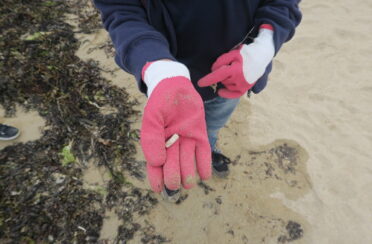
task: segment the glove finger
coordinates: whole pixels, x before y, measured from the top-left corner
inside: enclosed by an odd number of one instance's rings
[[[235,61],[236,61],[241,57],[240,52],[240,50],[233,50],[229,52],[222,55],[213,63],[212,67],[212,71],[214,71],[226,65],[229,65]]]
[[[231,83],[224,82],[223,84],[225,88],[231,91],[238,91],[238,87],[236,83],[233,82]]]
[[[235,76],[232,76],[227,79],[220,82],[224,85],[224,87],[227,89],[231,91],[240,91],[241,87],[241,84],[238,84]]]
[[[211,150],[209,142],[207,140],[202,142],[197,143],[196,148],[196,164],[197,170],[199,175],[202,180],[206,180],[210,178],[212,170],[211,165]]]
[[[206,87],[217,83],[230,77],[231,76],[231,72],[230,71],[229,66],[223,66],[213,71],[202,78],[198,81],[198,85],[201,87]]]
[[[180,139],[173,144],[173,145],[166,149],[166,153],[167,155],[165,164],[163,166],[164,179],[164,183],[168,189],[172,190],[176,190],[180,188],[181,182],[180,170],[179,153],[179,143]]]
[[[148,114],[145,108],[144,116],[142,121],[141,136],[140,140],[142,149],[147,163],[153,166],[160,166],[164,164],[166,159],[165,138],[164,126],[157,120],[157,116],[149,113]]]
[[[232,91],[228,89],[224,88],[218,90],[218,94],[219,96],[224,98],[231,99],[238,98],[242,96],[242,93],[238,91]]]
[[[153,191],[158,193],[162,191],[164,187],[163,178],[163,168],[162,166],[158,167],[152,166],[149,164],[147,164],[147,175],[151,188]]]
[[[181,140],[180,145],[180,160],[181,176],[182,184],[185,189],[189,189],[193,187],[195,184],[196,175],[195,174],[195,141],[191,139],[187,138],[185,138]]]

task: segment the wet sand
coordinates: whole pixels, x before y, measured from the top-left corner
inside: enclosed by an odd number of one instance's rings
[[[42,135],[42,130],[45,125],[45,120],[35,111],[31,111],[27,112],[19,106],[17,106],[16,115],[12,117],[5,117],[5,113],[4,109],[0,106],[0,123],[6,124],[17,128],[21,131],[19,137],[14,140],[10,141],[0,141],[0,150],[10,145],[22,142],[23,143],[39,139]]]

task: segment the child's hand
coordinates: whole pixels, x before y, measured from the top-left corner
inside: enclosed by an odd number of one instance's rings
[[[264,73],[266,68],[273,58],[275,53],[275,49],[273,39],[273,31],[271,25],[262,25],[259,32],[259,35],[255,38],[253,43],[247,45],[243,44],[236,49],[224,54],[218,58],[212,67],[212,72],[199,80],[198,85],[201,87],[206,87],[221,82],[225,88],[218,90],[218,95],[225,98],[238,98],[248,91]]]
[[[196,181],[195,166],[201,179],[208,179],[211,175],[211,150],[208,140],[204,110],[204,105],[200,96],[193,87],[189,77],[189,71],[183,64],[172,61],[156,61],[145,66],[143,70],[143,79],[148,87],[148,94],[149,98],[145,108],[142,122],[141,135],[141,144],[147,163],[147,172],[151,187],[156,192],[161,192],[165,184],[168,189],[175,190],[181,188],[181,182],[184,188],[190,188],[194,186]],[[179,139],[168,148],[166,146],[166,142],[173,134],[178,134]]]

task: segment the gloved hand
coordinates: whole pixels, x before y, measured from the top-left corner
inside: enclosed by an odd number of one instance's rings
[[[199,87],[206,87],[220,82],[226,87],[218,90],[218,95],[225,98],[238,98],[248,91],[264,73],[266,68],[273,58],[275,53],[275,48],[273,38],[273,27],[270,25],[261,25],[258,35],[251,44],[243,44],[234,49],[229,52],[222,55],[218,58],[212,66],[212,72],[202,78],[198,82]]]
[[[142,72],[142,77],[148,88],[148,99],[143,116],[141,132],[141,144],[147,163],[147,172],[151,187],[156,192],[161,192],[165,184],[168,189],[172,190],[176,190],[180,188],[182,183],[183,187],[187,189],[193,187],[195,183],[195,166],[199,175],[202,180],[208,179],[211,175],[211,150],[208,140],[203,102],[200,96],[194,88],[190,80],[189,72],[185,65],[177,62],[165,60],[159,60],[145,65]],[[179,134],[179,139],[171,146],[167,149],[164,143],[174,134]]]

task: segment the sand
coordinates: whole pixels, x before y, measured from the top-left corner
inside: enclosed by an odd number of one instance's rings
[[[135,220],[140,223],[147,221],[155,226],[157,232],[175,243],[274,243],[290,241],[294,243],[372,243],[372,87],[371,83],[372,71],[372,26],[372,2],[362,1],[327,1],[314,0],[301,2],[304,18],[294,39],[283,47],[275,59],[274,67],[267,90],[249,99],[243,98],[228,124],[221,132],[219,145],[223,152],[234,160],[229,178],[225,180],[212,179],[205,183],[208,185],[183,192],[184,199],[181,204],[175,205],[161,201],[149,215]],[[90,35],[76,34],[82,44],[77,54],[80,58],[97,60],[104,69],[114,70],[114,73],[103,72],[104,76],[120,87],[125,87],[132,97],[140,102],[137,109],[141,110],[147,100],[137,89],[133,77],[118,69],[113,59],[97,47],[107,42],[108,37],[104,29]],[[114,239],[118,222],[114,212],[108,212],[101,235],[105,239]],[[132,179],[133,185],[148,189],[148,183]],[[90,178],[97,178],[98,168],[87,174],[87,182]],[[141,161],[143,157],[140,150],[136,158]],[[141,128],[138,117],[134,127]],[[139,243],[140,235],[130,242]],[[74,23],[72,15],[69,22]]]
[[[10,145],[18,143],[25,143],[29,141],[33,141],[39,139],[42,135],[42,131],[45,127],[45,120],[39,115],[37,111],[26,111],[19,106],[17,106],[15,116],[9,117],[5,116],[5,112],[2,106],[0,106],[0,123],[6,124],[17,128],[21,131],[19,137],[14,140],[10,141],[0,141],[0,150]]]
[[[226,180],[213,179],[207,182],[211,189],[207,194],[199,187],[183,193],[188,197],[179,205],[173,205],[162,201],[146,220],[155,225],[157,231],[175,243],[276,243],[280,240],[290,240],[291,231],[286,230],[289,220],[301,224],[297,231],[303,230],[303,237],[293,243],[372,243],[372,105],[372,87],[370,83],[372,75],[372,45],[371,40],[372,2],[340,0],[336,3],[314,0],[301,3],[304,18],[294,39],[283,47],[275,59],[269,85],[265,91],[248,99],[244,98],[221,134],[219,143],[222,151],[235,160],[230,177]],[[84,59],[92,58],[100,61],[103,68],[110,69],[116,67],[111,57],[107,57],[102,50],[87,51],[107,41],[107,33],[102,30],[92,35],[79,35],[84,44],[77,54]],[[126,88],[133,97],[141,102],[138,109],[142,109],[146,101],[143,95],[139,93],[132,77],[119,69],[113,75],[104,74],[117,85]],[[293,157],[281,157],[274,153],[284,149]],[[137,186],[147,188],[148,184],[133,180]],[[140,152],[137,159],[144,160]],[[132,243],[140,241],[138,236]],[[135,126],[140,127],[139,121]]]

